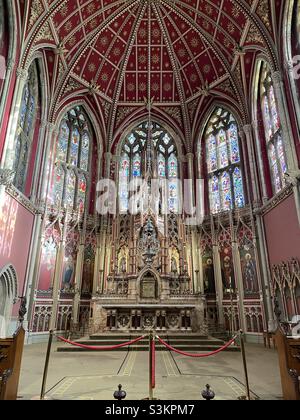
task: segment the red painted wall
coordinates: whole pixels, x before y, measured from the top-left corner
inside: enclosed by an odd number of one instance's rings
[[[270,265],[279,264],[290,260],[294,257],[300,259],[300,229],[297,216],[295,203],[293,194],[267,214],[264,217],[266,236],[269,255]]]
[[[26,209],[7,193],[4,193],[4,195],[0,202],[0,269],[9,264],[12,264],[16,270],[19,283],[19,294],[22,295],[24,291],[24,286],[30,248],[34,219],[34,215]],[[14,310],[14,315],[18,309],[15,305]]]

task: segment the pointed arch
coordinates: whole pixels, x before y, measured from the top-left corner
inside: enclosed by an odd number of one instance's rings
[[[153,149],[151,153],[151,163],[147,159],[147,141],[149,133],[149,122],[143,121],[126,132],[123,137],[118,146],[118,154],[120,157],[120,161],[118,178],[119,186],[119,209],[121,213],[128,211],[129,199],[129,182],[136,178],[145,178],[149,164],[152,165],[152,176],[156,178],[168,180],[168,207],[170,212],[177,212],[179,208],[179,188],[178,181],[180,174],[179,159],[176,144],[172,136],[165,127],[155,121],[151,122],[152,126],[151,131],[152,138],[151,139]]]
[[[268,176],[270,180],[272,193],[277,195],[285,186],[285,175],[287,171],[287,162],[285,146],[283,141],[281,124],[278,106],[273,83],[271,69],[268,63],[262,59],[259,59],[256,66],[255,91],[253,96],[254,100],[254,110],[255,120],[258,122],[256,131],[260,162],[261,176],[264,179],[267,164],[269,168]],[[260,130],[260,121],[263,127]]]
[[[93,146],[94,132],[89,118],[83,106],[77,105],[66,111],[61,120],[56,141],[54,155],[54,167],[49,197],[49,201],[56,207],[65,207],[72,211],[78,211],[81,215],[88,206],[91,186],[93,167],[96,162],[92,162],[94,154]]]
[[[216,214],[225,211],[230,211],[231,209],[244,207],[246,203],[243,175],[242,160],[239,135],[239,127],[235,118],[231,112],[222,107],[216,107],[210,117],[205,127],[203,137],[205,138],[199,142],[198,154],[202,154],[202,148],[204,148],[203,156],[205,156],[208,185],[209,206],[211,214]]]
[[[12,312],[12,308],[18,297],[18,281],[16,272],[15,268],[11,265],[6,265],[0,272],[0,338],[7,338],[9,330],[11,320]]]

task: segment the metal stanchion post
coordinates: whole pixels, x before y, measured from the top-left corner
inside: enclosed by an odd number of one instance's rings
[[[245,382],[246,394],[246,398],[247,400],[251,400],[251,396],[249,384],[248,373],[246,356],[245,345],[244,336],[243,331],[240,331],[240,341],[242,357],[243,366],[244,372]]]
[[[51,350],[54,332],[52,329],[49,333],[49,338],[47,351],[45,363],[43,378],[42,387],[41,391],[40,400],[44,400],[45,397],[46,385],[47,380],[48,372],[50,357]]]
[[[150,331],[149,336],[149,400],[153,400],[154,399],[153,396],[152,379],[153,361],[153,349],[152,345],[153,339],[153,331]]]

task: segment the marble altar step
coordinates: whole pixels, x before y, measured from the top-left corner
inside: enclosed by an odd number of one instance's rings
[[[220,340],[210,337],[205,337],[195,334],[188,335],[186,334],[182,335],[178,334],[162,334],[159,336],[167,342],[167,343],[180,350],[190,352],[209,352],[217,350],[225,344],[224,340]],[[140,336],[136,334],[132,335],[120,334],[116,335],[112,334],[98,334],[88,337],[86,337],[76,341],[75,343],[92,346],[112,346],[133,340]],[[113,351],[125,351],[129,350],[138,351],[148,351],[149,347],[148,341],[148,337],[147,337],[130,347],[124,347]],[[57,352],[87,352],[93,350],[83,349],[66,344],[58,347]],[[167,349],[164,346],[157,342],[156,347],[156,351],[163,351]],[[236,346],[232,346],[225,351],[233,351],[237,352],[241,350]]]

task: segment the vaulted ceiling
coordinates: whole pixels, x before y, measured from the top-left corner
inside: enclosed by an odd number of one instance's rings
[[[249,110],[250,83],[257,54],[263,52],[275,68],[278,57],[276,53],[277,31],[283,2],[279,0],[77,0],[32,0],[27,2],[23,57],[23,65],[29,63],[36,50],[43,50],[48,69],[51,96],[49,112],[49,119],[55,121],[61,109],[70,101],[84,97],[97,114],[104,139],[111,145],[117,136],[130,122],[146,113],[145,100],[153,99],[153,110],[157,116],[173,125],[185,140],[187,150],[192,147],[193,138],[198,129],[198,117],[208,109],[210,103],[215,99],[226,101],[239,110],[241,119],[247,121]]]

